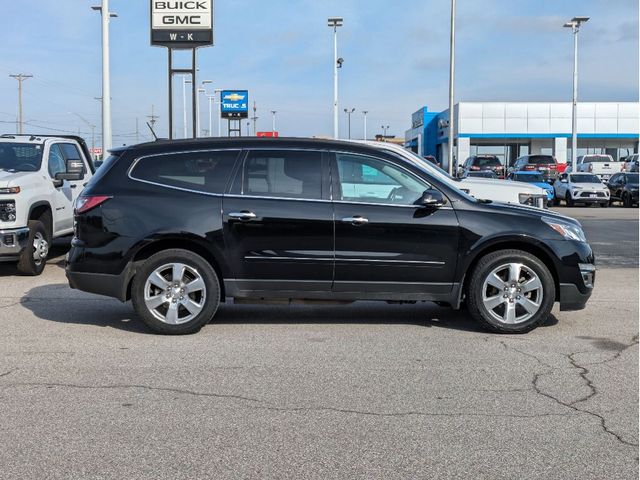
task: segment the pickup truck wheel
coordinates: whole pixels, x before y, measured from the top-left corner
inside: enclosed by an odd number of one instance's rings
[[[481,259],[473,271],[468,288],[468,309],[474,319],[487,329],[499,333],[525,333],[532,330],[546,321],[555,301],[555,285],[552,275],[540,259],[522,250],[502,250],[487,255]]]
[[[197,332],[214,317],[220,302],[220,287],[217,275],[209,262],[193,252],[180,249],[170,249],[158,253],[148,258],[137,271],[132,285],[132,302],[136,311],[144,323],[155,332],[166,334],[187,334]]]
[[[45,267],[51,241],[50,235],[48,234],[44,224],[38,220],[32,220],[28,222],[29,233],[27,245],[20,256],[17,268],[23,275],[36,276],[41,274]]]

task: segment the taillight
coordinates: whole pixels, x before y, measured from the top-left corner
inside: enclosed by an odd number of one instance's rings
[[[75,214],[80,214],[85,213],[98,206],[102,204],[113,197],[101,195],[96,195],[94,196],[80,196],[77,201],[75,209]]]

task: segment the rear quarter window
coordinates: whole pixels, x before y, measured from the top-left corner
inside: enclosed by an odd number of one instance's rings
[[[207,193],[223,194],[239,151],[205,151],[198,152],[172,153],[142,157],[136,162],[130,172],[130,177],[133,179],[168,187]]]

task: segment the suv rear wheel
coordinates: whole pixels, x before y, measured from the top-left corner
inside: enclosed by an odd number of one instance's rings
[[[486,328],[497,333],[525,333],[544,323],[547,319],[555,301],[555,286],[553,278],[546,266],[535,256],[520,250],[504,250],[488,254],[479,261],[472,274],[468,288],[468,307],[473,318],[481,323]]]
[[[197,332],[214,317],[220,302],[220,287],[217,275],[211,265],[200,256],[190,251],[179,249],[170,249],[155,254],[148,258],[137,271],[132,288],[132,304],[144,323],[154,331],[165,334],[187,334]]]

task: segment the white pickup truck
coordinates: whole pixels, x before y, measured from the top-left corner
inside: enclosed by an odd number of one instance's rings
[[[39,275],[44,269],[52,239],[73,234],[73,207],[84,186],[92,176],[93,170],[88,149],[83,139],[73,136],[19,135],[0,135],[0,262],[16,262],[21,273],[28,275]]]
[[[577,157],[577,171],[580,172],[591,173],[596,175],[603,181],[607,181],[612,175],[620,172],[624,164],[615,160],[611,155],[599,154],[590,154]]]

